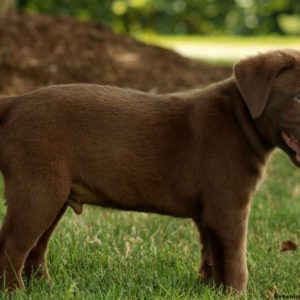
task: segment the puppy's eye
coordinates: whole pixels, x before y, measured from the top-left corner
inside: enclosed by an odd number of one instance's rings
[[[298,95],[294,97],[294,100],[300,103],[300,95]]]

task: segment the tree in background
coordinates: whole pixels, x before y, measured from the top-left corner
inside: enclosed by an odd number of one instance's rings
[[[275,33],[276,34],[300,34],[300,1],[290,0],[230,0],[226,1],[220,0],[42,0],[17,0],[19,10],[33,12],[45,13],[55,15],[64,15],[73,16],[83,21],[94,20],[108,23],[118,31],[134,33],[142,31],[146,31],[167,34],[219,34],[242,35],[254,35]]]

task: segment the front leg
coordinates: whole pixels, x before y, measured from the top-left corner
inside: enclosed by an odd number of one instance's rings
[[[248,273],[246,257],[246,241],[248,212],[248,207],[239,208],[233,207],[229,205],[225,206],[223,202],[223,206],[217,207],[209,207],[204,211],[203,220],[203,228],[212,260],[212,273],[213,279],[216,285],[225,284],[223,285],[231,287],[239,292],[245,291],[248,278]]]
[[[193,219],[196,225],[200,235],[201,251],[201,264],[199,274],[200,272],[200,278],[205,282],[207,282],[212,279],[213,273],[213,269],[211,251],[209,248],[207,233],[205,229],[205,226],[203,226],[203,222],[201,218],[197,219]]]

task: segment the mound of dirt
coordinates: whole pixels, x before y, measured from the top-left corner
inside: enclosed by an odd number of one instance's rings
[[[0,94],[16,94],[32,90],[41,86],[52,84],[79,82],[90,82],[130,87],[146,91],[165,92],[204,85],[214,81],[220,80],[230,75],[231,71],[229,67],[214,67],[185,58],[174,52],[159,47],[147,45],[125,35],[116,34],[108,28],[98,23],[82,23],[70,18],[61,18],[42,15],[14,15],[0,18]]]

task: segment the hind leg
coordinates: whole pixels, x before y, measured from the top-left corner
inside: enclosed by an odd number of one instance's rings
[[[53,176],[50,178],[41,178],[35,174],[34,178],[23,177],[6,180],[6,185],[7,211],[0,234],[0,268],[1,286],[6,289],[13,290],[18,287],[23,287],[21,275],[25,260],[31,250],[43,234],[51,225],[65,204],[68,194],[67,186],[65,181],[59,181],[59,177]]]
[[[46,263],[47,250],[49,241],[51,236],[55,229],[59,221],[65,212],[67,208],[67,203],[62,208],[57,216],[50,226],[42,235],[35,246],[30,252],[26,259],[24,270],[25,276],[30,277],[33,275],[38,278],[44,278],[48,279],[50,278]]]

